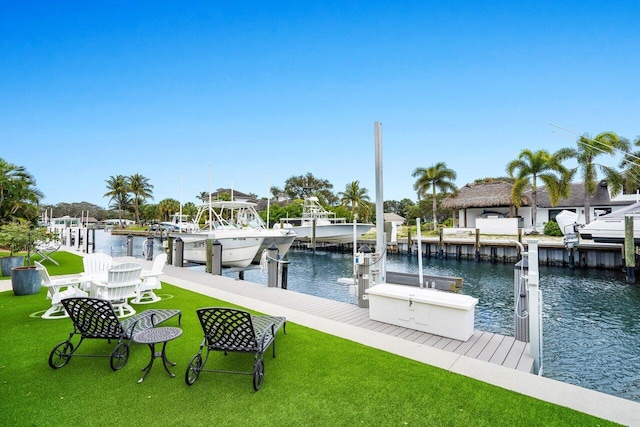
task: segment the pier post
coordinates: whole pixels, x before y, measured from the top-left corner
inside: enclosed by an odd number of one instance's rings
[[[529,309],[529,292],[526,288],[526,280],[528,269],[528,259],[524,257],[516,263],[514,267],[514,303],[515,339],[519,341],[526,342],[530,342],[528,317]]]
[[[89,228],[87,227],[83,229],[84,236],[83,237],[83,252],[87,253],[88,255],[89,251]]]
[[[411,227],[409,224],[408,228],[407,245],[407,254],[410,256],[412,252],[412,242]]]
[[[369,308],[368,296],[365,291],[370,286],[370,270],[371,250],[366,244],[359,248],[359,251],[361,255],[360,259],[356,259],[357,265],[357,273],[356,271],[358,294],[358,306],[361,308]]]
[[[290,261],[286,260],[282,260],[281,262],[282,270],[281,284],[281,288],[286,290],[288,287],[288,266],[289,268]]]
[[[206,239],[205,242],[205,272],[208,273],[212,273],[212,260],[213,258],[212,253],[212,249],[213,239]]]
[[[146,246],[146,259],[149,260],[153,260],[153,252],[154,240],[153,236],[148,236],[145,244]]]
[[[172,265],[173,265],[173,246],[174,238],[172,237],[168,237],[167,242],[167,264]]]
[[[438,251],[438,259],[443,259],[444,255],[443,256],[444,251],[443,232],[443,228],[440,228],[439,231]]]
[[[183,240],[179,237],[174,240],[173,245],[174,252],[173,261],[173,265],[177,267],[183,267],[184,244]]]
[[[126,251],[126,255],[130,257],[133,256],[133,235],[129,234],[128,236],[127,234],[127,244],[126,242],[127,247]]]
[[[222,275],[222,243],[218,240],[214,240],[211,246],[211,273],[215,275]]]
[[[569,267],[572,271],[575,267],[575,261],[574,248],[571,248],[567,251],[569,251]]]
[[[268,287],[277,287],[278,283],[278,261],[277,263],[278,255],[278,249],[274,242],[267,248],[268,264]]]
[[[477,227],[475,230],[475,242],[474,246],[475,250],[475,260],[476,262],[480,260],[480,231]]]
[[[634,228],[634,220],[633,216],[626,215],[625,218],[625,241],[624,245],[625,249],[625,265],[626,279],[627,283],[634,284],[635,282],[635,251]]]

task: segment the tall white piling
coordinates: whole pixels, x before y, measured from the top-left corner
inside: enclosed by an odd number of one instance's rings
[[[529,299],[530,306],[529,317],[530,324],[529,328],[530,336],[530,354],[534,360],[534,373],[538,375],[543,375],[543,348],[542,343],[543,339],[542,318],[542,295],[539,286],[539,272],[538,243],[537,239],[528,240],[528,251],[529,269],[528,273]]]

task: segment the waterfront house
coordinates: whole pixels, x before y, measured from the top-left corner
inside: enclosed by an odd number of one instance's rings
[[[483,234],[516,234],[518,229],[522,229],[524,233],[531,232],[533,227],[532,220],[532,200],[530,191],[523,194],[520,208],[516,209],[511,199],[511,192],[512,184],[505,181],[494,180],[484,182],[468,184],[458,190],[458,194],[447,197],[442,203],[442,208],[454,209],[454,227],[473,229],[479,228]],[[537,197],[536,227],[537,231],[543,231],[544,224],[551,220],[555,220],[556,215],[563,210],[568,210],[578,213],[578,223],[584,223],[585,219],[584,211],[585,191],[583,183],[572,183],[570,191],[570,196],[565,199],[560,199],[557,205],[552,206],[545,187],[539,187]],[[598,185],[595,194],[590,196],[590,219],[594,218],[627,206],[637,201],[637,194],[623,194],[615,197],[611,197],[606,180],[601,180]]]

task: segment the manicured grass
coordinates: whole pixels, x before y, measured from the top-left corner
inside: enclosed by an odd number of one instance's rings
[[[57,261],[60,264],[57,266],[49,260],[43,260],[40,255],[31,253],[31,265],[33,265],[33,261],[39,261],[44,265],[52,276],[57,275],[72,274],[82,272],[83,268],[82,257],[65,251],[57,251],[52,254],[51,258]],[[4,252],[0,251],[0,257],[8,256],[10,252]],[[24,255],[26,259],[26,252],[21,252],[14,255]],[[0,276],[1,277],[8,278],[11,276]]]
[[[109,358],[73,357],[65,367],[53,371],[47,362],[50,350],[73,330],[70,319],[44,320],[32,314],[46,310],[49,304],[44,288],[38,295],[15,297],[11,291],[0,293],[0,403],[0,425],[35,425],[42,426],[73,425],[111,426],[116,425],[271,425],[275,426],[380,425],[488,426],[509,425],[520,426],[615,425],[578,412],[534,399],[484,383],[291,323],[287,324],[287,334],[277,333],[277,357],[272,359],[270,349],[265,355],[265,379],[261,391],[253,392],[251,375],[230,375],[203,372],[192,387],[184,383],[185,368],[203,338],[195,312],[197,308],[208,306],[233,306],[227,303],[163,283],[161,302],[137,307],[140,311],[149,308],[177,308],[182,310],[182,336],[168,344],[167,356],[178,364],[172,368],[177,377],[169,378],[159,360],[142,384],[136,384],[150,356],[148,347],[133,343],[128,365],[116,372],[109,369]],[[251,371],[254,356],[248,354],[232,354],[225,356],[215,352],[204,367]],[[108,355],[115,344],[103,340],[93,340],[82,343],[81,352]],[[166,325],[178,325],[174,317]]]

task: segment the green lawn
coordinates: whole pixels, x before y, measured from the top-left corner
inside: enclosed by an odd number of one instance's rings
[[[269,350],[265,355],[265,379],[261,391],[253,392],[251,375],[230,375],[203,372],[192,387],[184,383],[185,367],[203,339],[195,310],[200,307],[230,304],[163,283],[162,301],[137,308],[177,308],[182,310],[182,336],[168,344],[166,355],[177,364],[173,369],[177,377],[169,378],[159,360],[143,383],[136,383],[149,358],[149,348],[133,343],[128,365],[115,373],[110,369],[108,357],[73,357],[65,367],[53,371],[46,362],[52,348],[67,337],[73,326],[70,319],[44,320],[38,317],[49,305],[44,288],[38,295],[15,297],[11,291],[0,293],[0,426],[36,425],[41,426],[76,425],[108,426],[119,425],[262,425],[285,426],[318,425],[413,426],[496,426],[509,425],[520,426],[615,425],[602,420],[391,354],[291,323],[287,324],[287,334],[277,333],[277,357],[273,359]],[[251,370],[253,355],[241,354],[223,355],[216,353],[207,362],[206,368],[219,367],[234,370]],[[81,353],[109,354],[114,344],[101,339],[82,343]],[[45,262],[51,273],[81,271],[67,253],[56,253],[56,259],[66,259],[60,268]],[[178,325],[175,317],[165,325]]]

